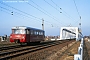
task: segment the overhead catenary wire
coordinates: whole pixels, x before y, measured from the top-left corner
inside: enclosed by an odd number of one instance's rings
[[[0,2],[2,4],[15,10],[24,14],[28,16],[30,16],[39,20],[43,20],[42,19],[35,16],[31,15],[30,14],[20,10],[9,5],[2,2]],[[44,21],[51,25],[54,25],[48,21]],[[6,8],[6,10],[7,10],[7,9]]]
[[[73,0],[76,8],[77,12],[79,16],[80,19],[81,17],[79,13],[77,6],[75,2],[75,0]]]
[[[13,9],[25,14],[26,15],[28,15],[32,17],[36,18],[40,20],[42,20],[42,19],[29,14],[18,9],[11,6],[4,3],[0,2],[2,4]],[[47,21],[44,21],[49,23],[49,24],[54,26],[54,25]],[[48,17],[50,17],[55,20],[55,18],[54,18],[50,16]],[[58,23],[59,21],[56,20]],[[40,11],[41,11],[41,10],[40,9]],[[61,24],[62,24],[62,23],[61,22]],[[55,23],[55,25],[56,25],[56,24]]]
[[[46,15],[52,19],[58,22],[58,23],[62,23],[60,24],[65,25],[52,16],[44,12],[45,11],[44,9],[40,7],[40,8],[44,10],[44,11],[43,11],[29,3],[30,2],[26,2],[27,4],[38,10]],[[32,1],[35,5],[40,6],[38,5]],[[25,0],[23,0],[23,1],[24,1]]]
[[[48,2],[49,1],[44,0],[46,3],[55,9],[59,12],[61,13],[70,19],[73,18],[69,16],[71,15],[69,15],[63,10],[61,9],[63,8],[61,8],[56,4],[53,2],[55,5],[59,7],[59,9],[65,12],[65,14],[60,11]]]
[[[48,14],[51,15],[51,14],[44,9],[34,2],[35,1],[29,0],[32,2],[38,7],[40,8]]]
[[[23,15],[14,11],[12,13],[12,10],[5,8],[0,6],[0,11],[1,11],[10,15],[13,15],[14,12],[14,17],[18,17],[21,18],[18,16],[16,16],[15,12],[16,13],[20,15],[25,16],[26,19],[27,17],[31,19],[34,19],[32,18],[31,18],[28,16]],[[48,24],[52,26],[54,24],[50,24],[50,22],[46,21],[44,22],[48,22]],[[36,21],[39,22],[41,20]],[[34,20],[36,20],[35,18]],[[23,17],[22,16],[22,18],[23,18]]]
[[[45,0],[44,0],[46,3],[55,9],[59,12],[62,13],[60,10],[55,7]],[[62,8],[61,8],[55,3],[51,0],[54,4],[62,10]],[[66,15],[65,14],[65,16],[66,16]]]
[[[67,13],[60,7],[56,4],[53,0],[50,1],[57,6],[59,8],[61,9],[59,10],[62,10],[64,12],[70,17],[71,16]]]
[[[60,10],[55,7],[45,0],[44,0],[45,2],[56,10],[60,13],[62,13],[63,14]],[[68,17],[68,16],[64,14],[66,17]],[[58,5],[58,7],[59,7],[59,6]]]
[[[26,17],[29,17],[22,14],[11,10],[4,7],[0,6],[0,8],[5,10],[12,14],[15,13],[13,14],[18,14]]]
[[[45,0],[44,1],[55,9],[59,12],[60,12],[57,8],[52,5]]]
[[[5,4],[6,5],[11,8],[16,10],[26,15],[29,15],[26,17],[30,16],[37,19],[41,20],[41,18],[39,18],[28,13],[22,11],[9,5]],[[56,21],[58,22],[60,21],[55,20],[57,19],[50,16],[48,17],[50,17]],[[45,22],[51,23],[49,22],[45,20]],[[46,14],[45,11],[44,13]],[[4,4],[3,2],[2,4]],[[1,3],[1,2],[0,1],[0,3]],[[22,15],[22,14],[21,13],[21,15]],[[47,15],[48,15],[48,14],[47,13]],[[61,24],[62,24],[62,23],[61,22]]]
[[[64,22],[61,21],[62,22],[58,21],[59,19],[57,19],[56,17],[52,15],[53,15],[46,11],[46,10],[41,7],[37,4],[34,1],[30,0],[32,2],[37,6],[37,7],[34,6],[27,2],[25,2],[28,3],[31,6],[37,9],[38,10],[51,18],[59,23],[61,23],[63,25],[66,26],[63,24]],[[39,9],[39,8],[41,8],[42,10]],[[39,7],[38,9],[37,7]],[[45,11],[45,12],[42,12]],[[42,11],[42,10],[44,10]],[[46,13],[45,13],[46,12]]]
[[[11,15],[15,15],[14,16],[21,18],[19,16],[21,15],[22,16],[24,16],[22,18],[27,18],[34,19],[29,16],[27,16],[18,12],[10,10],[10,9],[0,6],[1,9],[4,9],[2,10]],[[18,17],[18,13],[19,15]]]
[[[4,11],[2,12],[6,13],[15,17],[23,18],[27,18],[34,19],[30,17],[22,14],[18,12],[10,10],[10,9],[0,6],[0,11]],[[19,17],[21,16],[22,16],[24,17]],[[18,15],[19,13],[19,16]]]
[[[2,4],[6,6],[16,10],[20,12],[30,16],[41,20],[42,19],[35,16],[29,14],[25,12],[13,7],[7,4],[0,2]]]
[[[5,12],[3,13],[12,14],[9,12],[5,11],[0,7],[1,8],[0,11]]]
[[[42,20],[42,19],[37,17],[25,12],[13,7],[4,3],[0,2],[1,4],[5,4],[4,5],[9,7],[20,12],[30,16],[37,19]],[[47,21],[44,21],[49,23],[49,24],[54,26],[54,25]],[[45,14],[45,13],[37,8],[37,9]],[[35,7],[32,5],[35,9],[37,7]],[[50,16],[49,15],[49,17],[50,17]],[[53,17],[53,19],[54,19],[54,18]],[[55,23],[55,25],[56,25],[56,24]]]
[[[81,17],[76,4],[75,0],[73,0],[76,8],[76,10],[78,14],[80,21],[79,26],[80,24],[80,29],[81,27]]]
[[[52,0],[50,1],[59,8],[60,8],[61,11],[62,9],[62,14],[64,12],[67,16],[68,18],[73,19],[76,23],[76,19],[75,19],[71,16],[64,10],[59,6]]]

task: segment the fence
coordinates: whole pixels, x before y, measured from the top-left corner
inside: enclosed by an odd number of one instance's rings
[[[80,45],[78,48],[78,54],[75,54],[74,56],[74,60],[83,60],[83,45],[84,45],[83,41],[84,43],[83,39],[82,37]]]

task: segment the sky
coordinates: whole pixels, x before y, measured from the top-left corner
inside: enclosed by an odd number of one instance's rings
[[[63,27],[69,26],[76,27],[80,27],[79,24],[80,23],[81,23],[81,27],[82,33],[85,37],[85,35],[90,35],[90,31],[89,26],[90,28],[90,21],[89,23],[90,17],[90,0],[0,0],[0,36],[3,35],[8,34],[6,35],[10,35],[11,33],[11,28],[14,26],[27,26],[35,28],[42,29],[42,20],[44,20],[44,25],[45,35],[51,36],[49,35],[56,35],[54,36],[60,35],[60,28]],[[81,16],[81,20],[80,18]]]

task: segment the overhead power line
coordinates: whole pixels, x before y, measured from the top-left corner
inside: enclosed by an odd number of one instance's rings
[[[73,0],[76,8],[76,10],[80,19],[79,26],[80,24],[80,29],[81,27],[81,17],[76,4],[75,1],[76,0]]]
[[[77,21],[74,19],[61,8],[53,0],[51,0],[53,4],[56,5],[60,10],[64,11],[62,12],[60,11],[55,7],[51,4],[48,1],[44,0],[46,3],[70,19],[74,20],[74,21]],[[63,12],[64,12],[64,13]],[[65,13],[65,14],[64,14]]]
[[[35,1],[29,0],[32,2],[38,7],[40,8],[47,13],[51,15],[51,14],[44,9],[34,2]]]
[[[0,3],[6,6],[16,10],[20,12],[30,16],[41,20],[40,18],[34,16],[22,11],[18,9],[11,6],[1,2]]]
[[[0,8],[5,10],[9,12],[9,14],[10,12],[12,16],[14,12],[14,14],[17,14],[21,15],[27,17],[29,17],[22,14],[11,10],[4,7],[1,7],[0,5]]]
[[[75,0],[73,0],[76,8],[78,14],[80,19],[81,19],[81,17],[78,10],[77,6],[75,2]]]
[[[52,5],[45,0],[44,1],[55,9],[59,12],[60,12],[57,8]]]
[[[63,23],[65,22],[63,22],[57,18],[47,11],[34,2],[35,1],[29,0],[36,5],[38,7],[47,13],[49,16],[51,18],[62,24],[63,26],[64,24]],[[58,20],[59,20],[60,21],[58,21]]]
[[[6,3],[0,2],[2,4],[17,11],[23,13],[23,14],[27,15],[28,18],[30,18],[29,16],[33,17],[33,18],[39,19],[39,20],[42,20],[41,18],[38,18],[38,17],[31,15],[32,14],[26,13],[27,12],[22,11],[7,4],[5,4]],[[3,9],[11,12],[11,10],[10,9],[7,9],[3,7],[3,8],[1,7]],[[48,24],[53,25],[53,24],[47,21],[44,21],[47,22]],[[12,11],[12,12],[15,12],[15,11]],[[17,12],[16,13],[17,13]],[[19,13],[20,14],[20,13]],[[22,14],[21,15],[22,15]]]
[[[46,15],[59,23],[61,23],[62,25],[65,25],[52,16],[52,15],[31,0],[30,1],[33,2],[35,5],[37,5],[38,7],[36,7],[31,4],[29,2],[26,2],[28,5],[32,6],[34,8],[45,14]],[[42,10],[40,10],[38,7],[40,7]],[[44,11],[42,11],[43,9]],[[45,12],[47,12],[46,14]],[[44,12],[45,11],[45,12]]]
[[[59,8],[61,8],[52,0],[50,0]]]
[[[21,18],[30,18],[30,19],[33,19],[30,17],[15,11],[13,11],[9,9],[1,6],[0,6],[0,11],[3,11],[5,13],[9,14],[9,15],[13,15],[13,16],[18,17],[20,18],[19,16],[23,16],[23,17],[21,17]],[[20,15],[18,16],[18,15]]]
[[[11,14],[11,13],[4,10],[3,9],[0,5],[1,10],[0,8],[0,11],[3,11],[4,13]]]
[[[56,5],[57,7],[60,8],[60,10],[62,10],[62,14],[63,12],[66,13],[64,14],[66,16],[67,15],[68,18],[73,19],[76,22],[77,21],[64,10],[59,6],[53,0],[50,1],[55,5]],[[66,14],[66,15],[65,14]]]

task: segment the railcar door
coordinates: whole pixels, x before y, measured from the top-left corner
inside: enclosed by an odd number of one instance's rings
[[[30,29],[26,29],[26,42],[29,43],[30,41]]]
[[[30,30],[30,42],[35,42],[34,39],[35,41],[35,37],[34,30]]]

